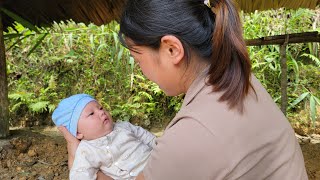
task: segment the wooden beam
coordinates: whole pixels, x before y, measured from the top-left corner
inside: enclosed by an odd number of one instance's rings
[[[4,138],[8,136],[9,136],[9,107],[8,94],[7,71],[5,53],[5,49],[3,31],[2,16],[0,12],[0,138]]]
[[[297,43],[317,42],[320,42],[320,35],[319,33],[315,31],[316,32],[310,32],[298,33],[282,35],[270,36],[260,38],[256,39],[250,39],[246,40],[246,45],[248,46],[252,46],[271,45],[283,45],[285,42],[287,35],[288,37],[288,44]]]

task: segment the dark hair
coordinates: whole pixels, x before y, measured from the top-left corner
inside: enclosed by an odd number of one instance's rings
[[[219,100],[226,101],[231,109],[236,108],[242,112],[244,99],[248,92],[251,85],[250,81],[251,67],[248,54],[245,43],[242,36],[242,32],[240,20],[238,12],[231,0],[211,0],[211,8],[204,4],[204,0],[128,0],[120,22],[120,29],[119,36],[121,41],[125,44],[124,37],[128,37],[133,41],[135,45],[143,45],[158,49],[160,46],[161,38],[166,35],[174,35],[181,41],[185,49],[187,58],[189,63],[190,51],[195,52],[204,59],[207,59],[211,64],[208,74],[209,78],[208,83],[213,86],[213,91],[217,92],[222,91],[223,93]]]

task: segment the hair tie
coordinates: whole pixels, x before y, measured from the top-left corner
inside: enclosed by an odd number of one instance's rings
[[[204,4],[209,8],[211,9],[212,8],[210,2],[210,0],[204,0]]]

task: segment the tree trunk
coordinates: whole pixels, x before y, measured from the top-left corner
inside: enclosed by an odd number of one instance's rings
[[[9,136],[9,109],[8,90],[7,75],[7,71],[5,53],[5,49],[3,32],[2,17],[1,12],[0,14],[0,138],[4,138],[8,136]]]

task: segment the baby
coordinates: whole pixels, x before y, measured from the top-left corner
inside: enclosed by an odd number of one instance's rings
[[[65,126],[72,135],[81,140],[76,152],[74,161],[70,173],[70,180],[92,179],[96,179],[98,170],[114,179],[134,179],[143,170],[155,142],[155,136],[151,133],[140,127],[132,125],[131,123],[125,122],[114,123],[110,114],[92,97],[86,94],[77,94],[62,100],[54,111],[52,117],[53,121],[56,126]]]

